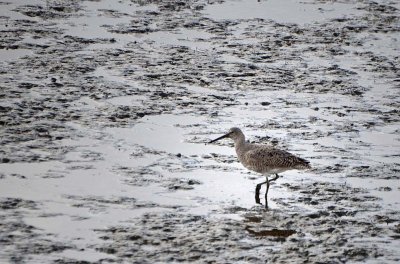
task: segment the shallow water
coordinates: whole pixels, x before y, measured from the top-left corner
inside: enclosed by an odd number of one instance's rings
[[[2,61],[11,61],[25,56],[32,55],[32,51],[31,51],[27,49],[16,49],[12,50],[6,49],[8,50],[0,50],[0,57]]]
[[[227,1],[220,4],[209,5],[205,10],[205,13],[210,17],[214,19],[252,19],[257,18],[275,21],[279,23],[311,24],[324,22],[334,18],[342,18],[361,15],[363,12],[356,9],[356,5],[353,3],[341,3],[337,2],[317,3],[313,1],[303,1],[293,0],[287,1],[271,0],[253,1],[249,2],[248,1],[237,1]]]

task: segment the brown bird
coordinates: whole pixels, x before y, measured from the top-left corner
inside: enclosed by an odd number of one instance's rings
[[[259,192],[262,185],[266,183],[265,202],[265,208],[268,208],[268,202],[267,198],[270,182],[277,180],[279,177],[278,173],[294,169],[302,170],[311,168],[310,162],[302,158],[296,156],[286,151],[269,146],[249,143],[245,141],[245,137],[243,133],[239,128],[234,127],[229,130],[228,133],[209,142],[211,143],[224,138],[230,138],[234,140],[235,148],[238,158],[242,165],[248,169],[262,174],[266,177],[266,181],[256,185],[255,196],[256,203],[260,204]],[[267,179],[271,175],[276,175],[271,179]]]

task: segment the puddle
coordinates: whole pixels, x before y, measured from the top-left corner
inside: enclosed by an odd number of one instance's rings
[[[355,9],[353,4],[340,3],[336,2],[329,2],[322,4],[316,4],[311,1],[301,1],[297,0],[283,1],[278,0],[258,1],[234,1],[230,0],[220,4],[215,4],[207,6],[204,11],[209,17],[216,20],[229,19],[233,20],[238,19],[252,19],[259,18],[268,20],[270,19],[280,23],[287,23],[306,24],[326,22],[330,19],[340,17],[340,18],[360,15],[364,12]]]
[[[110,49],[125,48],[129,42],[153,42],[157,45],[176,45],[185,46],[197,50],[207,50],[211,48],[211,44],[206,41],[213,35],[204,31],[185,29],[180,29],[175,32],[169,32],[161,31],[151,32],[144,34],[125,34],[112,32],[108,29],[118,26],[128,25],[135,22],[131,20],[137,12],[150,11],[158,11],[155,5],[142,5],[133,4],[127,1],[121,1],[115,4],[110,4],[106,1],[98,1],[96,2],[85,2],[84,9],[85,16],[81,16],[70,18],[67,23],[63,23],[64,34],[88,39],[99,38],[105,38],[114,39],[113,43],[96,43],[89,46],[84,50],[93,51],[100,49]],[[105,15],[108,10],[120,15],[115,16]]]
[[[217,59],[225,63],[231,63],[235,64],[237,63],[242,64],[246,64],[250,63],[248,61],[231,55],[225,54],[223,54]]]
[[[30,17],[23,14],[13,10],[16,8],[22,5],[30,4],[34,5],[35,4],[40,4],[43,2],[39,0],[35,0],[29,1],[29,3],[25,0],[13,0],[11,1],[5,1],[0,2],[0,7],[1,5],[0,12],[0,17],[3,18],[8,18],[12,20],[19,20],[17,19],[24,20],[37,20],[36,18]]]
[[[21,58],[25,56],[32,55],[33,53],[31,50],[27,49],[0,49],[0,61],[4,62],[5,61],[10,61],[15,60]]]
[[[397,151],[398,152],[400,148],[400,138],[396,133],[395,131],[389,134],[389,133],[374,131],[363,131],[359,133],[360,137],[360,140],[369,144],[378,145],[380,148],[384,148],[388,151],[393,153]]]
[[[130,79],[120,75],[117,70],[102,67],[98,67],[92,74],[96,77],[102,78],[108,81],[115,82],[125,85],[128,85],[136,89],[140,90],[143,87],[138,82],[130,80]],[[122,100],[121,97],[120,100]],[[117,100],[119,99],[114,99]]]
[[[386,208],[389,208],[395,210],[400,210],[400,203],[399,199],[400,191],[400,184],[399,180],[375,179],[367,178],[349,177],[345,179],[347,183],[356,188],[363,188],[368,190],[372,195],[380,198],[384,204]]]
[[[378,55],[382,56],[393,57],[397,56],[400,52],[399,44],[400,40],[400,34],[397,32],[375,33],[368,32],[368,34],[364,33],[358,35],[359,41],[363,43],[362,48],[367,52],[371,52]],[[345,48],[356,53],[357,49],[350,47]]]
[[[197,155],[201,155],[208,152],[218,151],[218,148],[214,146],[206,146],[199,144],[190,144],[185,142],[185,138],[191,135],[178,127],[179,126],[194,126],[204,123],[205,119],[195,115],[182,115],[164,114],[164,115],[145,117],[137,124],[132,128],[109,128],[108,131],[112,134],[119,138],[124,139],[131,144],[138,144],[148,148],[175,154],[181,153],[181,154],[186,156]],[[192,129],[192,133],[196,132]]]
[[[143,105],[148,98],[149,97],[145,96],[136,95],[134,96],[128,96],[114,97],[105,101],[107,102],[114,105],[127,106],[136,106]]]
[[[85,247],[75,250],[69,249],[65,250],[61,253],[55,254],[50,254],[49,257],[54,259],[55,260],[62,258],[73,259],[78,262],[97,262],[106,259],[116,259],[116,257],[112,255],[100,252],[95,249]],[[41,261],[40,257],[37,261],[39,262]],[[81,254],[83,250],[84,254]],[[34,258],[32,262],[35,262]]]
[[[64,30],[64,34],[88,39],[101,38],[113,39],[112,43],[95,43],[88,46],[84,51],[95,51],[101,49],[112,49],[123,48],[127,43],[137,41],[140,39],[134,34],[121,34],[110,32],[109,28],[120,25],[125,25],[130,23],[135,13],[139,11],[153,11],[157,10],[157,6],[151,5],[142,6],[126,1],[121,1],[111,4],[107,1],[88,1],[83,4],[83,10],[79,12],[77,17],[73,17],[66,20],[59,20],[63,23],[59,23]],[[107,14],[107,12],[111,12],[111,14]],[[78,16],[83,13],[85,15]],[[114,13],[116,15],[110,15]]]
[[[115,10],[119,5],[110,5],[106,1],[85,2],[83,7],[85,10],[79,12],[86,14],[83,16],[74,17],[67,19],[68,20],[63,19],[64,22],[59,24],[63,26],[64,34],[88,39],[95,38],[114,38],[118,36],[121,38],[123,36],[119,34],[115,34],[107,31],[107,29],[104,25],[110,26],[120,24],[118,23],[125,24],[130,22],[130,17],[124,15],[120,17],[108,17],[100,14],[99,10],[111,8],[111,10]],[[130,11],[133,12],[136,10],[129,5],[129,9],[133,9]],[[124,40],[127,42],[131,37]],[[119,4],[123,3],[122,0]],[[123,41],[120,38],[119,41]]]

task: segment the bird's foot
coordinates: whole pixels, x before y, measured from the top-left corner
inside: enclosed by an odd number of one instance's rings
[[[264,207],[267,211],[269,207],[268,208],[268,203],[267,203],[264,205],[257,196],[255,200],[256,202],[256,204],[263,206],[264,206]]]
[[[262,208],[266,211],[270,210],[269,209],[269,208],[268,204],[265,204],[264,206],[264,204],[260,202],[261,203],[256,203],[259,204],[261,207],[262,205]]]

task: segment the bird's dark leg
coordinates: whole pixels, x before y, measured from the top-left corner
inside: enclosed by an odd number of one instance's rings
[[[273,181],[277,180],[279,177],[278,173],[277,175],[276,173],[275,176],[273,179],[269,180],[270,182]]]
[[[267,185],[267,187],[265,195],[265,208],[268,209],[268,199],[267,197],[269,189],[270,183],[272,181],[274,181],[278,179],[279,177],[278,173],[277,175],[276,173],[275,176],[273,179],[269,180],[268,181],[268,176],[266,182],[265,182]]]
[[[267,181],[260,183],[256,185],[255,194],[255,200],[257,204],[261,204],[259,196],[259,193],[262,185],[267,183]]]
[[[269,181],[267,176],[266,183],[266,185],[267,189],[266,187],[265,198],[265,208],[268,209],[268,199],[267,199],[270,183],[270,181]]]

